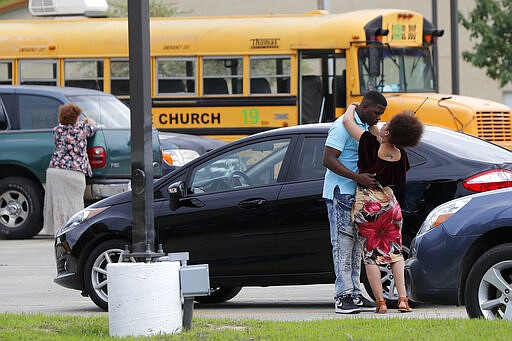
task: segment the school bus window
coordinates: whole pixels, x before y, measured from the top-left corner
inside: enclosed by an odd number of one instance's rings
[[[250,94],[275,94],[290,93],[290,70],[291,58],[288,56],[280,57],[250,57]]]
[[[103,75],[104,65],[102,60],[64,60],[64,70],[65,86],[88,88],[98,90],[103,90]]]
[[[0,64],[0,84],[8,85],[12,84],[12,62],[10,61],[1,61]]]
[[[157,75],[158,79],[157,86],[158,86],[157,91],[158,95],[167,94],[193,95],[196,93],[195,88],[195,59],[191,58],[184,59],[182,58],[159,58],[157,61]]]
[[[207,95],[230,94],[243,94],[243,61],[242,57],[225,58],[217,58],[205,57],[203,60],[203,94]]]
[[[129,96],[129,62],[126,58],[122,60],[111,60],[110,66],[111,80],[111,94],[118,96]]]
[[[25,85],[47,85],[56,86],[57,84],[58,73],[57,68],[57,60],[21,60],[19,63],[20,84]]]

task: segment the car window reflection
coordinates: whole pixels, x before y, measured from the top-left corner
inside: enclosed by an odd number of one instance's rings
[[[194,169],[191,181],[191,187],[194,194],[207,193],[273,184],[277,181],[285,155],[290,143],[290,139],[278,139],[280,140],[265,141],[241,147],[210,160]]]

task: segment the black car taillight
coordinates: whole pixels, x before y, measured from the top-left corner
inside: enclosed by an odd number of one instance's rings
[[[495,169],[493,170],[489,170],[475,175],[463,181],[463,186],[467,189],[474,192],[482,192],[499,189],[503,188],[512,187],[512,171],[501,169]]]
[[[87,151],[88,155],[90,164],[92,169],[95,169],[104,168],[106,164],[106,153],[104,148],[102,147],[91,147],[87,149]]]

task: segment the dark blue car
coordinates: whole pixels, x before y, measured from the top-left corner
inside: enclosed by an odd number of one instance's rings
[[[512,320],[512,188],[508,188],[467,196],[453,200],[439,206],[430,213],[422,225],[411,245],[410,256],[406,263],[406,273],[409,295],[412,300],[442,304],[465,304],[469,316],[474,318],[501,319]]]

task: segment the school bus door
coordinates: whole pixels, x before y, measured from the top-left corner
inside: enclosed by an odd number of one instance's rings
[[[346,107],[346,81],[345,76],[346,62],[344,53],[337,53],[333,50],[299,51],[299,124],[303,124],[319,122],[330,122],[334,121],[336,117],[335,112],[335,107]]]

